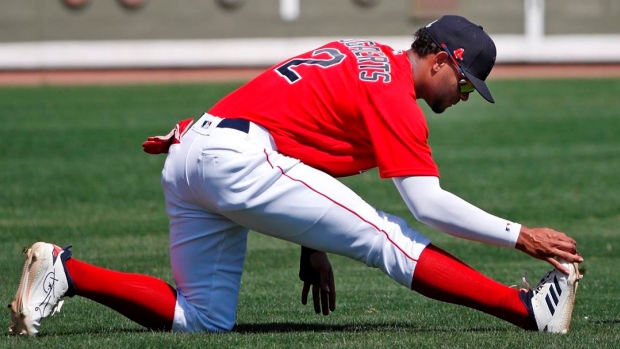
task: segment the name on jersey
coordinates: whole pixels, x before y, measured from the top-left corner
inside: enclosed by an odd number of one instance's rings
[[[350,49],[356,58],[359,71],[359,78],[363,81],[376,82],[380,81],[384,83],[387,83],[391,81],[391,69],[389,59],[382,50],[378,47],[376,43],[372,41],[350,39],[348,40],[338,40]]]

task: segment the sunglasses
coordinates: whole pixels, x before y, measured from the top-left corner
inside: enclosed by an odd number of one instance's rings
[[[471,93],[475,91],[475,88],[471,82],[465,79],[460,79],[458,84],[459,88],[459,92],[463,94],[467,94]]]
[[[441,48],[447,53],[454,65],[458,70],[461,76],[458,84],[459,88],[459,92],[463,94],[468,94],[474,92],[475,88],[471,82],[467,78],[464,72],[450,51],[445,44],[440,44]]]

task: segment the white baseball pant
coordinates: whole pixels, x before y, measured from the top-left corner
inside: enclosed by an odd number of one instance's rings
[[[170,256],[173,275],[178,295],[172,330],[185,332],[208,331],[230,331],[234,325],[241,277],[245,256],[248,229],[315,249],[348,257],[380,269],[395,281],[410,289],[417,258],[430,241],[400,218],[376,210],[338,180],[295,159],[279,154],[272,138],[265,129],[251,122],[247,131],[218,125],[224,119],[204,114],[183,137],[181,143],[171,147],[162,172],[162,181],[170,223]]]

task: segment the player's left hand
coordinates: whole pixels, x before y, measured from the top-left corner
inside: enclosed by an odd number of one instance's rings
[[[561,264],[560,259],[572,263],[580,263],[584,261],[583,257],[579,253],[577,249],[577,241],[561,232],[548,228],[529,228],[523,225],[515,247],[535,258],[546,261],[552,265],[557,269],[567,274],[571,271]]]
[[[301,303],[306,306],[310,289],[312,287],[312,294],[314,309],[317,314],[322,312],[324,316],[335,310],[336,306],[336,291],[333,270],[326,253],[303,247],[300,259],[300,266],[299,277],[304,283],[302,288]]]

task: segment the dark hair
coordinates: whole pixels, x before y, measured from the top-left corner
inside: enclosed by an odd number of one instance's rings
[[[441,47],[432,39],[426,27],[422,27],[414,33],[414,40],[411,45],[411,49],[419,56],[417,57],[423,58],[430,54],[434,54],[441,51]]]

